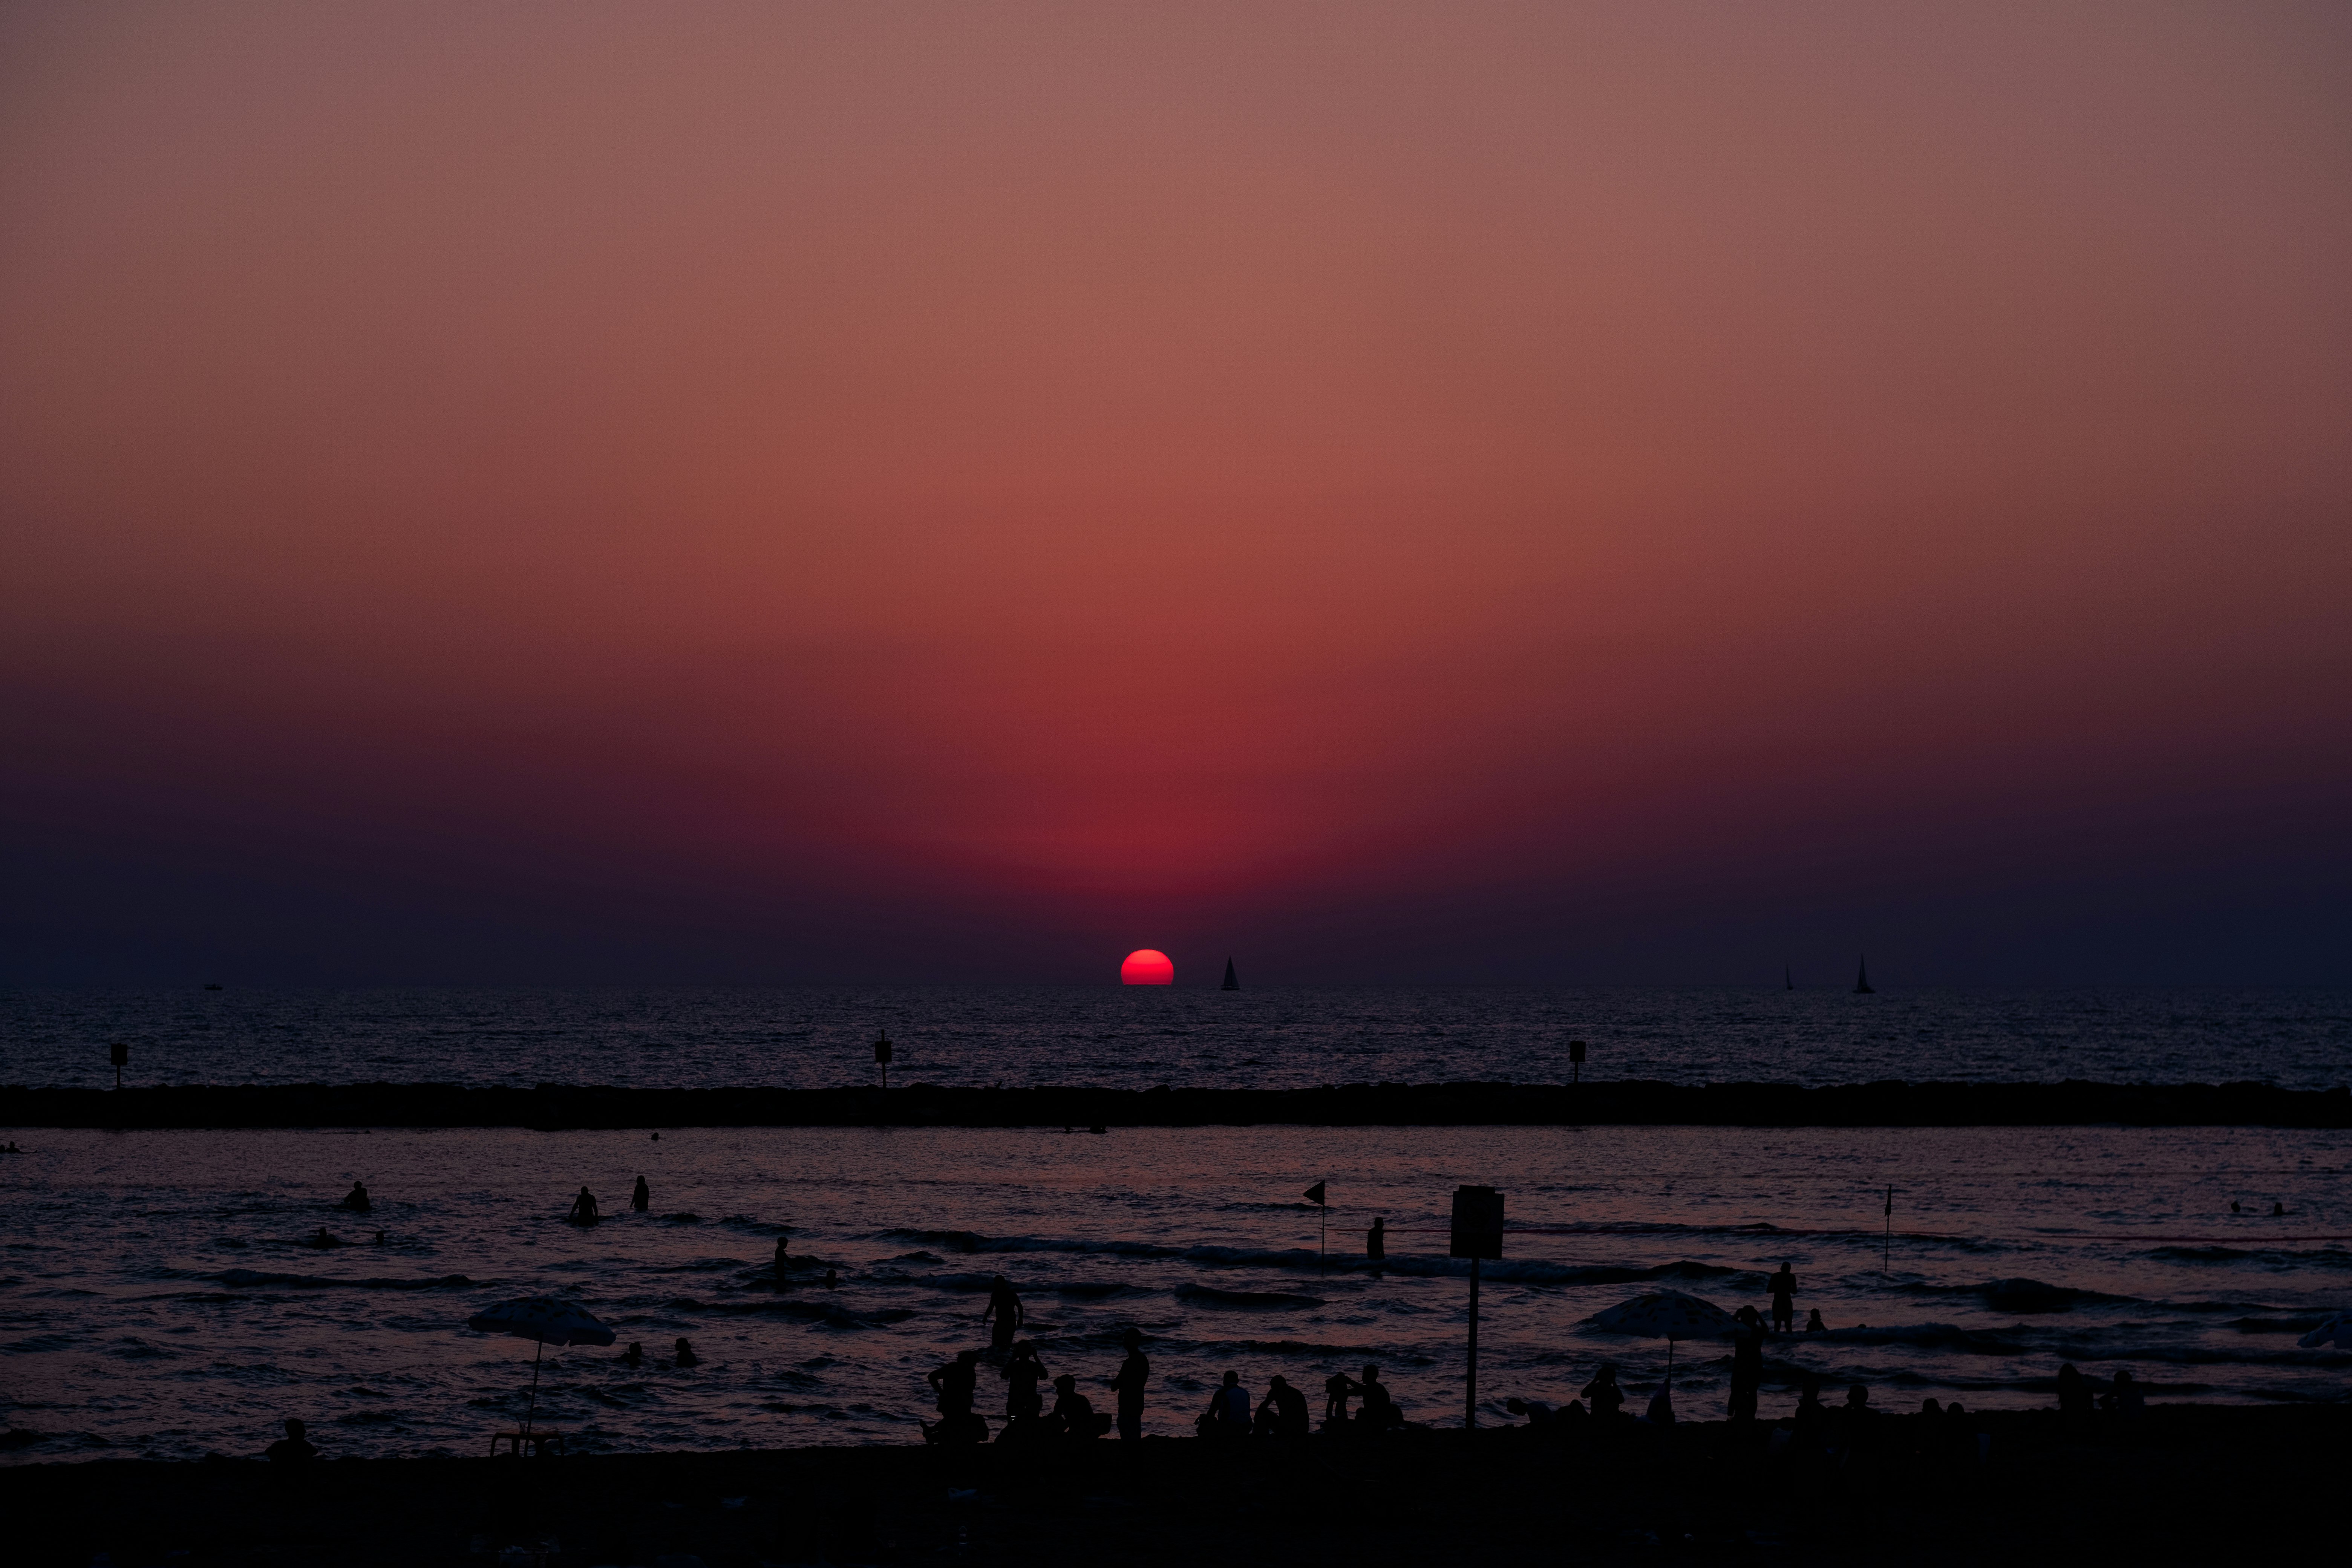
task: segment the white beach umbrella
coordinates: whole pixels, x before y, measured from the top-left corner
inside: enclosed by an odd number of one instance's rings
[[[2338,1348],[2352,1349],[2352,1312],[2339,1312],[2322,1321],[2316,1329],[2300,1339],[2297,1344],[2303,1348]]]
[[[1671,1290],[1657,1290],[1635,1297],[1596,1314],[1590,1321],[1604,1331],[1669,1340],[1668,1377],[1672,1371],[1675,1343],[1681,1339],[1714,1339],[1728,1336],[1738,1330],[1738,1321],[1725,1310],[1699,1298]]]
[[[535,1356],[530,1406],[522,1429],[528,1433],[535,1414],[536,1390],[545,1345],[585,1344],[608,1347],[615,1342],[615,1334],[578,1305],[542,1296],[502,1301],[468,1319],[466,1326],[477,1331],[506,1334],[533,1340],[541,1347]]]

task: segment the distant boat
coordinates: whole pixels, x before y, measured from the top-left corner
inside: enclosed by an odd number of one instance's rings
[[[1784,988],[1790,991],[1794,989],[1792,977],[1789,966],[1784,963]]]
[[[219,983],[205,983],[203,988],[207,991],[219,991],[224,988]]]
[[[1867,979],[1866,960],[1861,962],[1856,984],[1854,990],[1854,994],[1874,994],[1874,989]]]
[[[1240,989],[1233,959],[1229,958],[1221,988],[1227,991],[1236,991]]]

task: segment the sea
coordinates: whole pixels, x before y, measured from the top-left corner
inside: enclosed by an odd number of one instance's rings
[[[1612,1334],[1592,1321],[1603,1309],[1657,1289],[1764,1310],[1769,1273],[1790,1267],[1801,1330],[1769,1343],[1763,1413],[1785,1414],[1808,1377],[1901,1410],[1931,1397],[1993,1408],[2044,1405],[2063,1362],[2100,1380],[2127,1369],[2156,1402],[2336,1401],[2352,1388],[2352,1355],[2295,1342],[2352,1300],[2352,1132],[2254,1129],[1275,1128],[850,1129],[102,1131],[1,1129],[0,1264],[0,1462],[254,1454],[293,1415],[330,1454],[479,1453],[529,1414],[589,1451],[917,1442],[932,1405],[923,1374],[987,1337],[979,1317],[999,1274],[1025,1303],[1024,1336],[1105,1409],[1124,1331],[1140,1329],[1154,1368],[1146,1431],[1181,1436],[1227,1370],[1257,1394],[1279,1373],[1319,1401],[1326,1378],[1373,1362],[1415,1421],[1505,1423],[1508,1397],[1561,1403],[1611,1363],[1639,1408],[1663,1386],[1685,1417],[1723,1414],[1728,1347]],[[1566,1078],[1566,1041],[1588,1042],[1587,1077],[1825,1083],[1884,1079],[2254,1080],[2319,1089],[2352,1079],[2352,996],[2330,992],[1213,991],[1209,990],[0,992],[0,1082],[110,1083],[106,1046],[126,1042],[132,1083],[351,1081],[811,1086],[870,1080],[873,1036],[891,1035],[894,1082],[1248,1085]],[[489,1303],[540,1293],[576,1301],[619,1336],[614,1347],[549,1349],[466,1327]],[[1449,1195],[1463,1184],[1505,1193],[1505,1257],[1481,1265],[1476,1393],[1465,1364],[1471,1264],[1446,1255]],[[583,1184],[607,1216],[591,1229],[563,1218]],[[375,1201],[365,1217],[332,1208],[357,1180]],[[1364,1255],[1374,1216],[1389,1236],[1383,1263]],[[1001,1408],[1003,1383],[983,1373],[981,1409]],[[652,1206],[626,1208],[641,1174]]]

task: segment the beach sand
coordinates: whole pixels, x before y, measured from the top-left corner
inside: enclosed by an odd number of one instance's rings
[[[1843,1465],[1768,1455],[1762,1428],[1685,1422],[1663,1444],[1645,1427],[1611,1443],[1544,1442],[1530,1429],[1402,1432],[1376,1441],[1095,1443],[1051,1449],[853,1447],[574,1456],[543,1460],[435,1458],[323,1460],[291,1474],[257,1461],[42,1463],[0,1470],[12,1560],[31,1568],[205,1568],[209,1564],[447,1563],[477,1568],[759,1568],[759,1564],[1067,1562],[1245,1564],[1739,1556],[1756,1562],[1980,1562],[1992,1555],[2162,1562],[2284,1549],[2333,1535],[2352,1432],[2352,1406],[2207,1407],[2156,1406],[2137,1423],[2070,1434],[2051,1411],[1987,1413],[1973,1422],[1991,1441],[1982,1463],[1915,1450],[1916,1417],[1880,1416],[1874,1447]]]

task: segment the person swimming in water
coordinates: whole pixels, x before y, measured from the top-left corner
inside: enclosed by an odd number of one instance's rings
[[[617,1359],[624,1363],[632,1367],[642,1367],[646,1360],[640,1342],[632,1342],[625,1352]]]
[[[339,1247],[343,1245],[340,1237],[334,1235],[322,1226],[317,1231],[305,1244],[317,1249],[326,1249]]]
[[[695,1352],[688,1339],[680,1336],[675,1342],[675,1366],[679,1369],[688,1369],[698,1365],[698,1358]]]
[[[599,1216],[597,1201],[587,1186],[583,1185],[572,1204],[567,1216],[569,1223],[593,1226],[597,1223]]]
[[[650,1207],[650,1194],[648,1184],[644,1175],[640,1174],[636,1179],[630,1205],[635,1212],[643,1213],[648,1212]]]
[[[339,1210],[364,1214],[372,1212],[372,1203],[362,1182],[355,1181],[351,1192],[336,1205]]]

